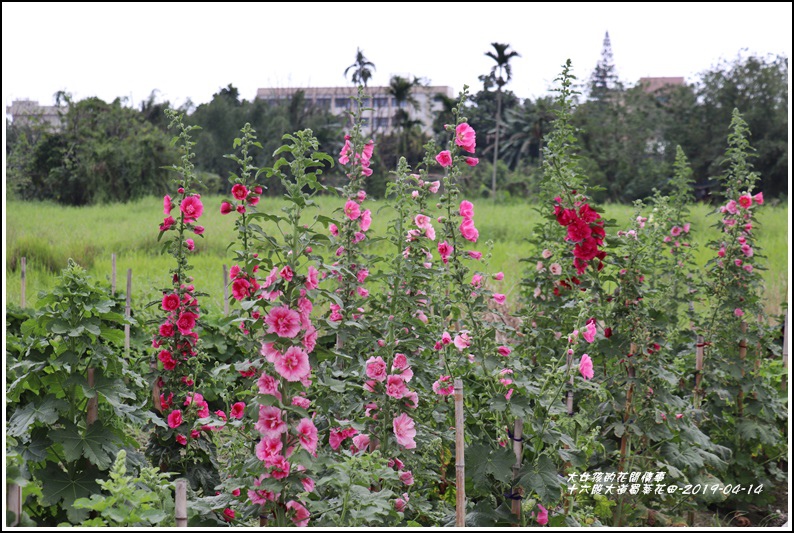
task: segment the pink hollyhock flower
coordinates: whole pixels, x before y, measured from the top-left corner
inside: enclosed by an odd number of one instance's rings
[[[479,236],[479,232],[476,228],[472,219],[465,219],[460,223],[459,229],[462,235],[465,239],[475,243],[477,242]]]
[[[741,249],[742,253],[747,257],[752,257],[754,254],[753,248],[746,244],[742,244]]]
[[[368,434],[360,434],[352,438],[353,445],[357,452],[365,451],[370,444],[371,440]]]
[[[761,205],[764,203],[763,194],[764,193],[760,192],[753,196],[753,200],[759,205]]]
[[[538,503],[539,512],[536,520],[539,525],[544,526],[548,524],[548,510],[542,505]]]
[[[311,401],[307,398],[300,396],[296,396],[292,398],[291,405],[300,407],[304,409],[308,409],[311,405]]]
[[[316,450],[318,442],[318,431],[310,418],[302,418],[296,428],[301,446],[303,448],[312,455],[316,455]]]
[[[401,413],[399,416],[393,419],[393,430],[398,444],[408,449],[414,449],[416,446],[415,439],[416,433],[414,420],[405,413]]]
[[[186,446],[187,442],[187,437],[186,439],[185,435],[179,434],[177,434],[175,438],[176,442],[184,446]]]
[[[293,279],[294,274],[293,270],[288,266],[290,265],[285,265],[279,272],[279,276],[289,282]]]
[[[193,239],[188,238],[187,240],[186,238],[185,244],[187,248],[189,251],[193,251],[195,247],[195,244]]]
[[[159,228],[161,232],[169,230],[176,222],[174,218],[170,216],[167,216],[161,224]]]
[[[748,264],[744,264],[743,269],[749,273],[752,273],[754,268],[752,264],[746,263]]]
[[[479,159],[474,157],[466,157],[465,159],[465,163],[469,166],[473,167],[477,165],[479,163]]]
[[[724,257],[726,253],[725,247],[723,245],[717,253],[718,256],[720,257]]]
[[[408,367],[408,361],[406,355],[398,352],[395,356],[392,366],[392,369],[402,370]]]
[[[407,392],[407,388],[403,379],[402,375],[390,375],[387,377],[386,394],[396,399],[402,398]]]
[[[506,295],[498,293],[494,293],[492,297],[495,302],[500,305],[504,305],[506,301]]]
[[[230,203],[226,201],[221,202],[220,211],[223,216],[224,215],[228,214],[234,211],[234,206]]]
[[[294,338],[300,330],[301,326],[300,316],[297,312],[287,307],[284,306],[272,309],[265,319],[269,327],[266,333],[276,333],[279,337],[290,338]]]
[[[301,479],[301,482],[305,491],[308,492],[313,492],[315,487],[315,484],[313,479],[308,477]]]
[[[380,382],[386,381],[387,370],[387,366],[383,358],[379,356],[377,357],[370,357],[366,363],[366,375],[370,378]]]
[[[544,259],[546,259],[550,258],[553,254],[550,249],[544,249],[541,254]]]
[[[474,214],[474,207],[472,203],[468,201],[464,200],[460,202],[459,213],[462,217],[467,218],[473,218]]]
[[[309,511],[302,505],[294,500],[290,500],[286,505],[287,510],[294,512],[287,515],[292,514],[291,519],[297,527],[305,527],[309,524],[310,515]]]
[[[682,230],[679,226],[673,226],[670,231],[671,236],[673,237],[677,237],[681,234]]]
[[[233,509],[226,507],[223,512],[223,516],[225,521],[228,522],[235,519],[235,512]]]
[[[447,264],[450,256],[453,251],[453,247],[446,241],[445,241],[438,244],[438,250],[441,257],[443,263]]]
[[[259,411],[259,418],[255,425],[255,429],[257,429],[263,437],[270,439],[280,438],[281,434],[288,430],[286,424],[283,420],[281,409],[275,406],[260,406]]]
[[[180,205],[180,209],[184,216],[184,222],[192,222],[198,219],[203,213],[203,205],[197,194],[192,196],[188,196],[183,199]]]
[[[452,159],[450,151],[444,150],[439,153],[435,158],[438,163],[443,167],[448,167],[452,165]]]
[[[233,186],[231,190],[232,195],[235,199],[240,200],[244,200],[248,194],[248,191],[245,185],[237,183]]]
[[[512,353],[512,349],[510,347],[502,345],[497,348],[498,353],[502,356],[506,357],[510,355]]]
[[[675,415],[676,419],[680,419],[683,418],[684,415],[682,413],[678,413]]]
[[[510,400],[514,391],[511,387],[505,395],[505,399],[508,401]]]
[[[266,466],[271,466],[270,476],[275,479],[284,479],[289,476],[291,465],[283,456],[278,455],[268,458],[265,462]]]
[[[594,342],[597,331],[596,325],[594,321],[589,321],[583,334],[584,339],[589,343]]]
[[[356,197],[360,204],[363,200],[364,202],[367,196],[366,191],[362,190],[359,190],[357,193]]]
[[[440,181],[433,181],[435,182],[430,182],[428,190],[432,193],[437,193],[440,187]]]
[[[355,220],[359,218],[361,214],[360,208],[359,204],[352,200],[348,200],[344,207],[344,212],[347,217],[351,220]]]
[[[170,196],[169,195],[165,195],[163,199],[163,211],[166,216],[170,214],[171,210],[173,210],[174,206],[174,205]]]
[[[414,221],[415,225],[421,229],[426,229],[431,226],[431,219],[427,215],[419,214],[415,216]]]
[[[741,259],[735,259],[734,262],[737,267],[741,267],[743,262]]]
[[[549,267],[549,269],[550,273],[556,276],[557,276],[561,275],[562,271],[562,266],[558,263],[552,263]]]
[[[753,200],[753,198],[748,194],[740,196],[739,200],[739,204],[742,208],[747,209],[752,206]]]
[[[311,353],[315,348],[318,336],[318,331],[313,326],[309,326],[311,327],[307,328],[302,341],[303,346],[306,348],[307,353]]]
[[[738,212],[737,202],[735,200],[731,200],[726,204],[725,208],[728,213],[733,214],[737,214]]]
[[[367,210],[363,211],[359,220],[360,228],[362,232],[366,232],[370,228],[372,221],[371,212],[368,208]]]
[[[472,278],[471,285],[475,287],[480,287],[482,283],[482,276],[479,274],[474,274]]]
[[[447,332],[443,332],[441,338],[441,342],[443,345],[447,345],[451,343],[452,341],[451,335]]]
[[[282,377],[291,382],[296,382],[310,374],[311,370],[308,356],[304,350],[296,346],[290,346],[281,358],[277,358],[275,362],[275,369]]]
[[[339,233],[338,228],[334,223],[330,223],[328,227],[329,227],[329,231],[333,236],[338,237]]]
[[[741,308],[736,308],[734,311],[734,315],[737,317],[741,317],[745,314]]]
[[[454,344],[459,351],[463,351],[464,349],[469,347],[471,343],[471,339],[466,331],[464,331],[454,337]]]
[[[684,233],[688,233],[690,230],[691,225],[688,222],[683,225],[683,229]]]
[[[397,498],[394,502],[394,507],[396,511],[400,513],[404,512],[407,505],[409,499],[407,493],[404,493],[402,498]]]
[[[276,349],[274,343],[263,343],[260,350],[260,354],[265,357],[268,362],[274,363],[276,359],[281,357],[282,354]]]
[[[364,282],[367,278],[369,276],[369,272],[367,268],[363,268],[357,272],[357,281],[360,283],[364,283]]]
[[[478,251],[466,251],[467,255],[471,258],[475,260],[480,260],[482,257],[482,253]]]
[[[304,285],[307,290],[311,290],[316,289],[319,285],[319,273],[317,269],[312,266],[309,266],[308,271],[307,277],[306,281]]]
[[[197,315],[191,312],[182,312],[179,317],[176,324],[178,329],[182,335],[187,335],[191,333],[196,324]]]
[[[251,283],[247,279],[243,278],[238,278],[233,281],[232,286],[232,295],[235,299],[239,301],[251,295]]]
[[[433,383],[432,389],[436,394],[444,396],[452,395],[454,391],[454,385],[451,376],[447,375],[441,375],[438,380]]]
[[[476,131],[467,123],[462,123],[457,125],[456,130],[455,143],[468,152],[474,153],[476,145]]]
[[[504,275],[503,272],[497,272],[497,273],[493,275],[493,278],[498,281],[500,281],[504,279]]]
[[[340,164],[344,165],[348,164],[350,160],[349,157],[352,153],[352,147],[350,143],[350,136],[345,134],[345,142],[340,152],[340,156],[338,160]]]
[[[364,240],[365,240],[366,236],[364,233],[360,232],[354,232],[353,244],[355,244]]]
[[[404,405],[412,409],[416,409],[418,406],[418,393],[415,391],[407,391],[403,397]],[[409,368],[403,371],[403,378],[405,378],[406,373],[410,373],[412,377],[412,372]],[[410,381],[409,377],[406,381]]]
[[[400,479],[405,485],[410,486],[414,484],[414,478],[412,472],[408,470],[404,471],[399,474]]]
[[[169,293],[163,297],[162,302],[162,309],[166,311],[174,311],[179,307],[180,301],[178,294],[174,293]]]
[[[280,400],[282,397],[280,392],[278,391],[279,383],[276,378],[264,372],[257,381],[259,394],[274,396]],[[281,357],[281,353],[275,351],[279,358]],[[267,359],[271,362],[275,361],[277,357],[273,357],[273,360]],[[269,343],[271,347],[273,343]]]
[[[244,402],[237,402],[232,405],[232,407],[230,411],[230,415],[232,418],[241,419],[243,418],[245,409],[246,406]]]
[[[173,411],[167,416],[167,421],[170,428],[174,429],[180,426],[183,422],[182,411],[178,409]]]
[[[586,380],[592,379],[594,376],[593,366],[592,361],[588,354],[583,354],[580,360],[579,366],[579,370],[582,377]]]

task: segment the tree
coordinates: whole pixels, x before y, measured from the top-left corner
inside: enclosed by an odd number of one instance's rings
[[[492,180],[492,195],[495,199],[496,191],[496,182],[497,166],[499,143],[499,132],[501,117],[502,88],[512,79],[512,70],[509,62],[514,57],[520,56],[516,51],[508,51],[509,44],[498,43],[494,42],[492,45],[495,50],[486,52],[485,55],[493,59],[496,63],[492,68],[490,73],[484,80],[487,90],[489,82],[495,83],[497,88],[497,107]]]
[[[606,99],[609,95],[615,92],[622,92],[623,86],[618,78],[615,67],[609,34],[607,30],[604,38],[601,58],[591,76],[589,84],[589,95],[591,99],[602,101]]]
[[[348,72],[352,70],[351,79],[352,83],[366,87],[368,82],[372,76],[372,71],[376,70],[375,65],[366,58],[361,50],[357,48],[356,58],[354,63],[346,68],[344,74],[347,78]]]
[[[412,119],[410,114],[406,109],[409,104],[415,110],[419,109],[419,104],[412,92],[414,88],[421,85],[421,81],[415,77],[412,80],[396,75],[391,78],[389,86],[388,93],[394,98],[397,109],[393,115],[393,119],[399,129],[400,142],[399,143],[400,151],[404,152],[407,146],[407,137],[415,126],[421,125],[421,121]]]

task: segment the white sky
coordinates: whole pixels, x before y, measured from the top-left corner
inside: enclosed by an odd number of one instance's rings
[[[604,32],[609,31],[617,73],[628,86],[643,76],[686,76],[687,82],[722,59],[734,59],[743,48],[758,54],[783,54],[790,58],[792,38],[792,3],[784,3],[416,3],[156,3],[134,4],[96,3],[2,3],[2,80],[4,104],[24,97],[52,105],[54,92],[64,89],[78,99],[94,96],[110,101],[119,96],[129,98],[136,107],[154,89],[161,91],[158,98],[179,106],[189,96],[196,105],[209,101],[213,94],[230,83],[239,89],[242,98],[253,99],[259,87],[332,86],[349,84],[344,75],[359,46],[376,68],[370,85],[386,85],[393,74],[427,77],[433,85],[450,85],[456,95],[466,83],[476,92],[481,86],[477,76],[489,72],[494,61],[484,55],[493,42],[507,43],[522,56],[512,59],[513,79],[507,87],[521,97],[537,97],[545,94],[568,57],[572,60],[574,74],[582,81],[590,75],[600,57]]]

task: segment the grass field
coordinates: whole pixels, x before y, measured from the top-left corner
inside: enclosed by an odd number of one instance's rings
[[[117,287],[124,291],[127,268],[133,271],[132,293],[134,304],[143,304],[157,297],[157,287],[168,286],[168,271],[173,265],[173,257],[160,254],[157,241],[158,225],[163,219],[161,198],[149,198],[131,203],[77,208],[53,204],[10,201],[6,204],[6,229],[5,234],[6,270],[5,294],[7,303],[20,303],[20,257],[27,257],[26,297],[28,305],[34,302],[38,292],[51,286],[57,274],[70,257],[83,266],[97,279],[111,279],[111,253],[117,256]],[[518,262],[531,252],[527,238],[540,218],[533,204],[514,203],[506,205],[476,200],[476,223],[481,236],[476,249],[486,251],[485,241],[494,241],[490,270],[506,273],[502,288],[508,295],[516,291],[525,264]],[[221,309],[223,305],[222,264],[232,264],[226,247],[235,236],[233,215],[223,216],[219,213],[220,197],[204,197],[205,213],[199,222],[207,228],[204,239],[196,238],[196,254],[190,258],[197,289],[210,294],[201,302],[205,309]],[[766,284],[765,298],[768,314],[779,314],[786,298],[789,281],[788,224],[789,215],[787,202],[777,205],[766,205],[759,211],[758,248],[768,259],[768,269],[763,274]],[[718,234],[711,226],[716,218],[707,216],[711,207],[697,204],[692,211],[692,230],[698,243],[697,263],[703,266],[715,253],[703,245]],[[385,235],[386,224],[393,214],[384,202],[367,202],[373,213],[372,235]],[[617,226],[607,231],[611,233],[626,227],[634,212],[633,206],[607,205],[604,209],[606,218],[615,219]],[[342,203],[335,197],[322,197],[317,199],[322,214],[330,215]],[[282,205],[279,199],[266,198],[258,205],[259,211],[277,211]]]

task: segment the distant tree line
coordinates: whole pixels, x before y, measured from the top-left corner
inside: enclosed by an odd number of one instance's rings
[[[589,78],[581,82],[581,93],[573,121],[580,130],[579,156],[592,184],[602,187],[598,201],[628,202],[649,195],[654,188],[666,191],[678,145],[692,164],[697,196],[706,197],[713,177],[722,173],[721,160],[733,108],[739,108],[748,124],[757,153],[752,163],[761,176],[760,186],[766,197],[786,196],[788,175],[788,59],[784,57],[741,57],[723,62],[705,72],[692,85],[670,86],[653,93],[639,86],[626,89],[617,78],[607,37],[599,64]],[[63,92],[56,94],[56,102],[63,105],[62,127],[57,130],[26,121],[6,122],[7,144],[6,188],[10,198],[51,200],[70,205],[129,200],[152,194],[164,194],[172,177],[164,168],[178,161],[163,111],[170,103],[157,101],[155,92],[135,109],[119,98],[108,104],[95,97],[76,102]],[[471,94],[465,114],[477,132],[477,156],[480,162],[463,181],[469,195],[530,198],[538,189],[543,153],[543,139],[554,119],[552,96],[522,100],[504,86],[511,80],[509,60],[517,54],[501,43],[492,43],[495,51],[486,53],[497,62],[489,74],[481,76],[482,87]],[[264,149],[255,154],[257,166],[268,166],[283,134],[310,127],[320,141],[323,150],[335,156],[342,147],[346,121],[307,100],[302,92],[277,104],[262,99],[244,100],[232,84],[215,93],[209,102],[196,106],[189,101],[182,106],[187,123],[202,127],[195,134],[197,157],[194,161],[207,193],[226,193],[228,176],[236,166],[223,155],[232,152],[232,143],[246,121],[253,126]],[[388,92],[404,104],[398,107],[393,133],[376,138],[375,156],[366,186],[371,195],[381,197],[401,155],[414,167],[423,157],[425,143],[431,139],[405,110],[417,104],[411,92],[423,82],[419,78],[392,77]],[[439,108],[433,124],[433,137],[442,143],[448,134],[442,128],[451,121],[455,99],[438,94]],[[359,83],[366,84],[375,66],[358,49],[355,63],[345,71]],[[326,185],[338,185],[345,179],[335,167],[326,170]],[[267,194],[280,195],[280,185],[267,183]]]

